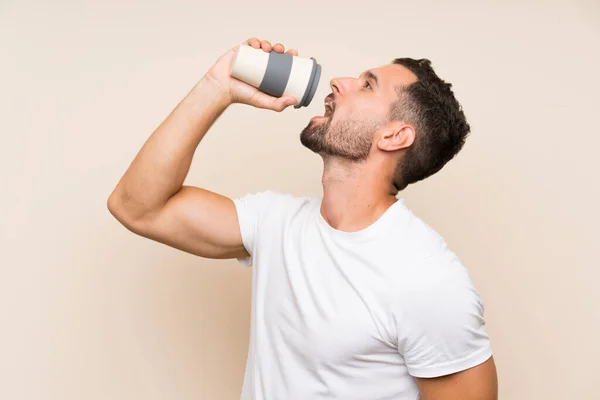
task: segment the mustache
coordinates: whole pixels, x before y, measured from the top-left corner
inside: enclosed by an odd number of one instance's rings
[[[329,93],[331,94],[327,95],[324,101],[325,103],[329,103],[331,107],[331,111],[333,112],[334,111],[336,106],[335,101],[335,97],[333,93]]]

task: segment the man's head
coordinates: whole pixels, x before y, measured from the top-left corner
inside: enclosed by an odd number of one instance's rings
[[[462,109],[451,89],[451,84],[445,82],[436,75],[428,59],[397,58],[390,64],[364,72],[357,78],[339,78],[331,80],[332,93],[325,98],[326,111],[324,116],[314,117],[301,133],[301,141],[303,145],[324,157],[340,158],[355,162],[366,162],[375,157],[391,157],[393,161],[390,173],[395,189],[402,190],[409,184],[419,181],[439,171],[461,149],[470,130]]]

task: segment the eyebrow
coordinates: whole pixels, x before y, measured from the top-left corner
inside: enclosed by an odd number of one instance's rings
[[[372,79],[379,88],[379,81],[377,76],[370,71],[367,71],[363,74],[365,75],[367,79]]]

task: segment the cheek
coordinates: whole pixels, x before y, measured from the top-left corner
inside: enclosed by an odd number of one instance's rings
[[[344,105],[336,108],[332,116],[332,121],[344,121],[357,120],[358,115],[357,112],[357,107],[351,105],[347,106]]]
[[[349,120],[362,121],[367,119],[371,119],[376,113],[380,114],[381,112],[377,104],[374,103],[374,101],[370,101],[366,99],[361,99],[361,101],[354,101],[345,103],[339,110],[344,118]]]
[[[344,125],[346,129],[350,128],[363,129],[372,125],[375,116],[363,108],[357,107],[352,107],[334,113],[331,119],[331,123],[336,124],[340,124]]]

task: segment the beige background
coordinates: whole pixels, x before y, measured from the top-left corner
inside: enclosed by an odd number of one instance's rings
[[[1,181],[0,399],[94,399],[238,399],[248,343],[250,272],[233,261],[207,261],[132,235],[108,214],[105,200],[145,140],[218,57],[230,47],[254,35],[297,48],[302,55],[315,57],[324,67],[322,83],[310,108],[279,113],[234,106],[224,114],[199,148],[187,182],[232,196],[268,189],[301,194],[320,194],[321,160],[299,145],[298,134],[312,115],[323,112],[322,99],[330,92],[328,81],[337,75],[356,76],[363,70],[402,56],[431,58],[438,73],[453,84],[474,131],[462,153],[440,173],[401,194],[413,211],[441,233],[467,265],[486,305],[486,316],[499,372],[501,400],[597,399],[600,316],[598,147],[600,8],[596,1],[458,2],[344,1],[258,2],[152,1],[126,2],[74,1],[0,1],[0,71]]]

